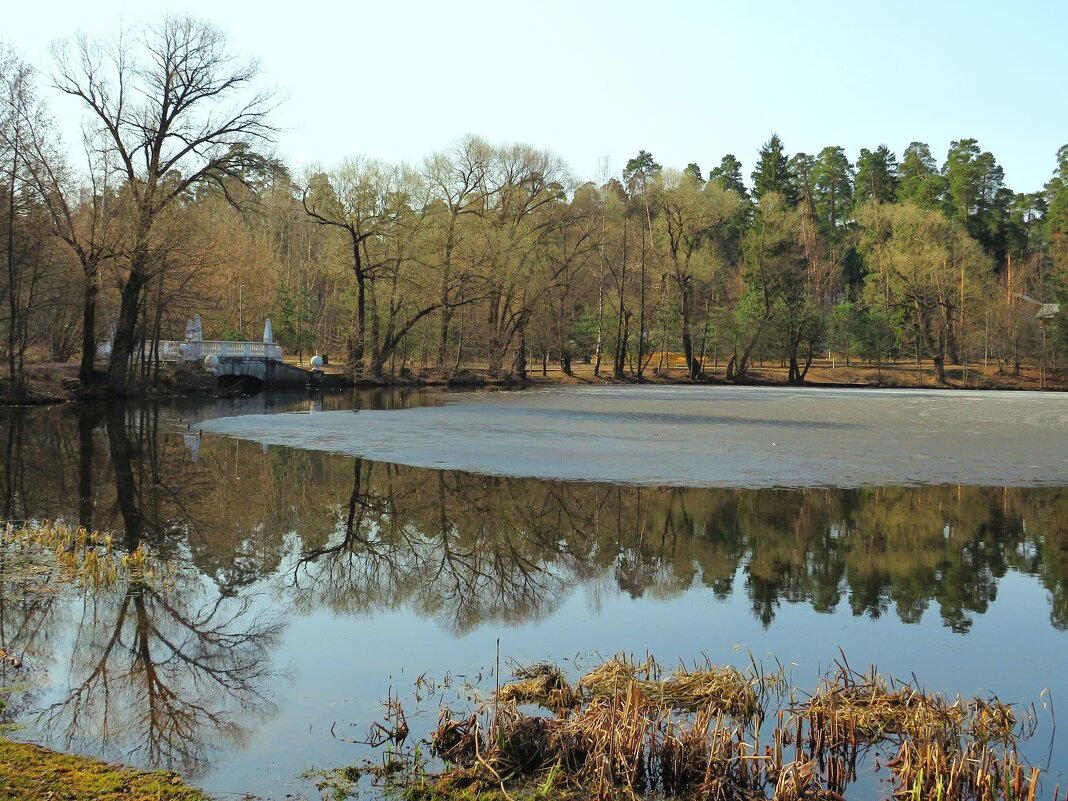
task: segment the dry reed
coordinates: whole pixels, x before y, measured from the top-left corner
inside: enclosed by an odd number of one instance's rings
[[[1016,751],[1017,740],[1034,732],[1033,726],[1020,725],[1015,708],[995,700],[951,700],[877,673],[856,674],[843,664],[821,682],[815,694],[776,713],[770,737],[761,738],[761,725],[769,711],[767,687],[782,678],[766,679],[757,669],[746,672],[707,664],[690,671],[680,669],[667,676],[651,657],[639,664],[619,657],[601,664],[572,686],[558,668],[543,664],[516,671],[516,681],[501,687],[494,701],[460,718],[444,707],[431,740],[433,754],[446,762],[445,770],[430,779],[434,798],[445,800],[483,789],[524,796],[617,799],[672,797],[709,801],[841,801],[864,763],[864,755],[874,751],[891,771],[890,794],[901,801],[1035,801],[1040,770],[1027,766]],[[554,714],[525,714],[519,706],[538,704]],[[419,772],[418,787],[427,790],[427,774]]]
[[[43,521],[38,523],[16,526],[8,522],[0,531],[0,543],[21,552],[51,553],[60,572],[53,578],[62,583],[73,583],[94,590],[108,589],[128,581],[149,582],[158,581],[165,571],[163,564],[150,555],[142,542],[134,551],[125,553],[115,548],[113,535],[56,522]]]

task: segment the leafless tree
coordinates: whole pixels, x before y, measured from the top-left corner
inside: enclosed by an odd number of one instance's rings
[[[127,264],[120,282],[120,310],[108,370],[111,387],[120,392],[127,387],[142,295],[158,265],[154,230],[161,213],[199,185],[214,182],[226,193],[233,182],[248,184],[248,176],[264,166],[264,159],[254,149],[271,141],[273,130],[267,120],[274,102],[271,92],[257,89],[258,65],[229,54],[225,36],[209,23],[187,17],[170,17],[132,33],[121,31],[109,39],[95,40],[82,35],[53,46],[55,88],[79,100],[106,141],[131,215],[125,255]]]

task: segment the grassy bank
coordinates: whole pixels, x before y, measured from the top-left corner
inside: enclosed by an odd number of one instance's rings
[[[28,799],[62,799],[68,801],[207,801],[208,797],[201,791],[188,786],[173,772],[144,772],[121,766],[110,765],[95,759],[58,753],[30,744],[13,742],[0,737],[0,801],[24,801]]]

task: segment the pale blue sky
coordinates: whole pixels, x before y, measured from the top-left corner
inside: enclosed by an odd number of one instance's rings
[[[885,143],[899,155],[912,140],[926,141],[941,164],[951,140],[973,136],[997,157],[1013,190],[1036,191],[1051,176],[1056,148],[1068,142],[1067,62],[1068,2],[910,1],[882,5],[864,2],[586,2],[478,0],[474,2],[249,2],[245,0],[188,0],[161,7],[206,18],[227,31],[236,50],[259,58],[268,79],[288,97],[278,113],[280,154],[295,166],[359,155],[414,161],[469,131],[497,141],[525,141],[563,155],[580,179],[598,177],[600,159],[607,155],[614,174],[642,147],[668,167],[695,161],[707,172],[728,151],[743,161],[747,181],[759,146],[776,130],[791,153],[841,144],[854,161],[860,148]],[[47,67],[47,43],[76,29],[100,31],[144,17],[144,0],[40,1],[4,10],[0,34],[34,62]]]

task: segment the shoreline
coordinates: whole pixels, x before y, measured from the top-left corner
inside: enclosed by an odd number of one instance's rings
[[[406,372],[400,376],[351,378],[340,372],[325,372],[322,388],[330,390],[392,388],[496,388],[517,390],[560,385],[619,386],[666,385],[695,386],[783,387],[802,390],[807,388],[984,390],[1068,392],[1068,370],[1049,371],[1043,376],[1033,366],[1022,369],[1020,375],[998,372],[995,367],[948,366],[946,384],[936,383],[932,363],[898,363],[877,367],[817,360],[802,384],[789,384],[785,367],[766,365],[752,366],[745,380],[728,382],[722,372],[715,369],[689,381],[682,366],[673,365],[661,371],[651,368],[641,377],[629,375],[617,380],[605,369],[595,376],[592,365],[575,363],[570,376],[555,365],[529,371],[524,379],[513,375],[495,376],[480,369],[465,369],[451,375],[432,371]],[[28,364],[23,392],[13,396],[4,380],[0,380],[0,407],[39,406],[102,401],[113,397],[97,388],[84,392],[77,378],[77,364]],[[215,396],[200,374],[190,374],[191,379],[183,382],[170,376],[163,386],[124,396],[141,400]]]
[[[145,771],[118,764],[110,764],[94,758],[54,751],[34,744],[12,740],[0,735],[0,801],[14,801],[27,798],[62,798],[71,801],[210,801],[210,796],[198,789],[186,784],[178,773],[171,771]]]

